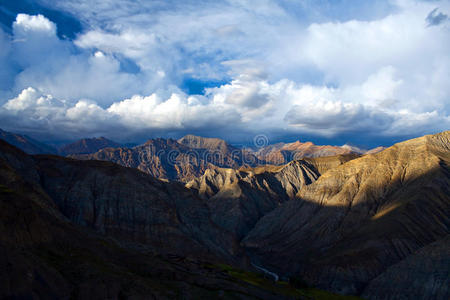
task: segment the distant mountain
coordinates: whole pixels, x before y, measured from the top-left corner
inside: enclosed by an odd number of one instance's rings
[[[218,139],[211,139],[192,136],[186,136],[178,141],[171,139],[152,139],[141,145],[131,148],[122,147],[120,148],[106,148],[92,154],[80,155],[69,155],[73,158],[88,160],[101,160],[110,161],[123,166],[135,168],[161,179],[177,180],[186,182],[202,175],[207,168],[221,167],[238,168],[242,166],[255,166],[261,163],[254,155],[246,151],[228,145],[225,141]]]
[[[109,140],[104,137],[94,138],[89,138],[81,139],[72,143],[55,148],[51,146],[33,139],[25,135],[18,134],[4,131],[0,129],[0,139],[4,140],[14,146],[29,154],[58,154],[63,156],[81,154],[87,154],[94,153],[102,149],[110,147],[113,148],[121,147],[122,145],[113,141]]]
[[[179,143],[193,149],[206,149],[210,151],[219,151],[223,153],[227,153],[237,149],[229,144],[225,141],[221,139],[217,138],[208,138],[192,135],[186,135],[178,140],[178,144]]]
[[[405,298],[431,299],[438,292],[441,300],[449,297],[448,277],[450,257],[438,247],[440,254],[431,253],[436,247],[423,248],[424,253],[414,255],[416,251],[436,241],[444,239],[450,232],[450,130],[439,134],[426,136],[399,143],[378,153],[365,155],[328,170],[312,183],[299,189],[295,199],[284,203],[260,219],[241,243],[252,257],[267,269],[285,276],[298,276],[311,285],[321,287],[345,294],[363,294],[369,299],[393,299],[400,295]],[[433,265],[435,269],[429,263],[443,261],[447,263]],[[446,274],[442,278],[433,274]]]
[[[0,128],[0,139],[5,141],[12,145],[17,147],[25,152],[29,154],[54,154],[58,151],[56,149],[50,146],[43,143],[37,141],[25,135],[17,134],[4,131]]]
[[[324,145],[316,145],[311,142],[307,142],[303,143],[299,141],[291,143],[279,143],[263,147],[256,151],[256,155],[259,159],[271,164],[279,165],[288,163],[288,162],[301,159],[305,157],[318,157],[339,155],[356,153],[359,154],[361,153],[349,147],[344,147]]]
[[[115,148],[123,146],[120,144],[105,138],[106,137],[100,137],[98,138],[87,138],[76,141],[72,143],[61,146],[58,150],[58,153],[64,156],[75,154],[87,154],[94,153],[102,149],[107,148]]]
[[[364,153],[365,154],[374,154],[382,151],[388,148],[381,146],[378,147],[374,148],[369,150]]]
[[[354,153],[363,154],[374,154],[382,151],[387,148],[386,147],[380,146],[367,150],[362,149],[358,147],[346,144],[342,146],[341,147],[349,150]]]
[[[297,142],[288,144],[281,144],[270,145],[256,151],[234,147],[222,139],[214,138],[207,138],[191,135],[187,135],[178,140],[168,139],[152,139],[141,145],[132,148],[122,147],[111,149],[102,149],[95,153],[84,155],[75,154],[69,156],[78,159],[91,159],[111,161],[124,166],[136,168],[161,179],[177,180],[187,182],[200,176],[209,168],[231,168],[236,169],[271,164],[280,165],[306,157],[318,157],[349,154],[356,154],[350,149],[334,146],[317,146],[310,142],[304,143]]]

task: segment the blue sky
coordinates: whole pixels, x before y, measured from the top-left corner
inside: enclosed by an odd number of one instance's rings
[[[103,135],[119,141],[142,141],[150,137],[177,137],[189,133],[225,138],[234,143],[246,143],[258,134],[266,134],[271,141],[313,140],[318,143],[342,144],[347,143],[369,147],[449,129],[450,125],[450,1],[426,1],[398,0],[380,1],[245,0],[211,1],[73,0],[9,1],[1,0],[0,9],[0,128],[28,134],[38,138],[51,141]]]

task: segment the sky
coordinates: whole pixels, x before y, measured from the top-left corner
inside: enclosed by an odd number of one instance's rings
[[[450,129],[450,1],[386,0],[363,1],[355,0],[230,0],[226,1],[192,0],[0,0],[0,128],[48,141],[72,140],[83,137],[104,136],[120,142],[140,142],[152,137],[180,137],[188,133],[223,138],[233,143],[249,144],[255,136],[264,135],[270,142],[308,140],[318,143],[340,145],[347,143],[365,147],[390,144],[406,139]]]

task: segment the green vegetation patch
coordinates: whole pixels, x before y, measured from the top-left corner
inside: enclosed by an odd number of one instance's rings
[[[6,194],[10,194],[15,193],[15,191],[11,189],[4,185],[0,184],[0,193]]]
[[[356,300],[361,298],[354,296],[349,296],[336,294],[314,288],[304,287],[306,288],[296,288],[291,283],[284,281],[280,281],[276,282],[266,278],[263,275],[234,268],[231,266],[223,264],[219,264],[209,267],[216,267],[228,273],[228,275],[235,279],[242,281],[260,288],[274,293],[297,298],[302,298],[321,300]]]

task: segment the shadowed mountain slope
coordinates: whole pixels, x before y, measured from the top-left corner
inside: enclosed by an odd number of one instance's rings
[[[190,254],[185,252],[186,245],[195,255],[208,256],[211,252],[228,258],[235,254],[236,245],[232,236],[221,230],[210,221],[209,210],[204,201],[178,183],[167,183],[154,178],[136,169],[122,167],[111,162],[93,161],[79,161],[62,157],[41,155],[32,157],[26,155],[19,150],[0,141],[2,147],[0,157],[8,167],[19,173],[25,182],[41,192],[50,203],[72,222],[121,239],[145,244],[150,248],[158,248],[162,252],[167,251],[173,254]],[[10,186],[7,181],[5,176],[4,185]]]
[[[397,144],[379,153],[364,156],[345,163],[324,173],[315,182],[300,189],[295,200],[287,202],[260,219],[253,230],[246,236],[242,243],[254,259],[270,270],[291,276],[297,274],[311,284],[343,293],[359,294],[369,282],[384,272],[390,266],[404,259],[419,249],[446,236],[449,232],[450,190],[450,131],[438,134],[426,136]],[[439,289],[444,282],[434,281]]]
[[[23,151],[29,154],[54,154],[58,151],[56,149],[43,143],[37,141],[25,135],[23,135],[7,132],[0,129],[0,139],[5,141],[12,145],[16,146]]]
[[[398,263],[393,265],[380,275],[370,282],[368,286],[364,289],[362,296],[368,299],[425,299],[429,298],[440,299],[447,299],[450,292],[450,235],[447,236],[422,248]]]

